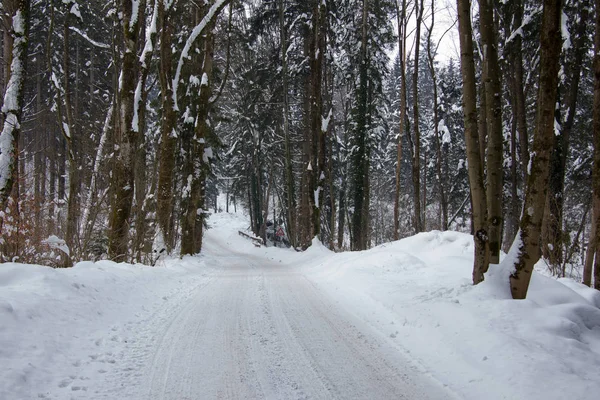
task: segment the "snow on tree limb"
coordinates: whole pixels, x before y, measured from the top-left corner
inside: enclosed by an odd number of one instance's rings
[[[148,64],[147,60],[151,57],[154,50],[154,41],[157,31],[157,24],[159,8],[158,0],[155,0],[153,8],[153,13],[149,25],[146,30],[145,42],[143,51],[140,57],[140,63],[142,71],[135,91],[134,102],[134,108],[132,124],[132,129],[136,132],[140,132],[139,121],[139,110],[141,106],[142,96],[148,69]]]
[[[73,26],[69,26],[69,29],[78,34],[93,46],[104,49],[109,49],[112,47],[109,45],[104,43],[98,42],[92,39],[84,32],[77,28]]]
[[[154,49],[154,38],[157,32],[157,24],[159,7],[158,0],[155,0],[153,8],[153,13],[151,18],[150,25],[147,29],[146,32],[144,49],[140,57],[140,63],[142,66],[142,68],[148,68],[146,61],[149,56],[153,53]]]
[[[173,80],[173,93],[174,109],[178,111],[177,92],[182,68],[185,59],[189,58],[189,51],[196,40],[208,25],[217,17],[220,12],[227,4],[230,0],[216,0],[214,4],[210,8],[207,13],[197,26],[193,29],[186,42],[183,50],[180,56],[177,67],[174,79]]]

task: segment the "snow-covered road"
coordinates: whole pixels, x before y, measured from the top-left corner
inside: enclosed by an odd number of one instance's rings
[[[155,331],[145,343],[138,342],[138,346],[148,349],[149,354],[136,389],[128,394],[143,399],[391,399],[447,399],[450,395],[433,381],[423,376],[389,343],[386,337],[342,310],[332,298],[322,292],[303,275],[270,260],[244,254],[235,254],[230,250],[214,244],[210,246],[211,257],[220,262],[221,268],[171,316],[158,316],[156,321],[148,321]]]
[[[472,237],[456,232],[428,232],[361,252],[332,253],[316,241],[306,252],[256,246],[237,233],[247,228],[247,219],[237,214],[213,214],[201,256],[160,259],[155,268],[107,261],[82,262],[67,270],[12,263],[0,265],[0,400],[115,400],[293,399],[478,399],[576,400],[592,398],[600,387],[596,372],[600,364],[600,293],[571,280],[554,280],[535,272],[527,301],[513,302],[506,284],[509,272],[495,267],[481,285],[471,286]]]

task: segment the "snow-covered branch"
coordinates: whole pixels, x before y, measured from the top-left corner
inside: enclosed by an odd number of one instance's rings
[[[184,61],[184,60],[189,58],[189,51],[196,40],[203,32],[206,27],[217,17],[220,12],[227,4],[230,0],[216,0],[214,4],[210,8],[207,13],[198,25],[193,29],[186,42],[183,50],[180,56],[173,82],[173,93],[174,109],[178,110],[177,94],[178,90],[178,86]]]
[[[148,64],[147,60],[151,57],[154,50],[154,41],[157,31],[157,24],[159,8],[159,0],[154,0],[153,13],[149,23],[150,25],[146,27],[146,32],[144,48],[142,53],[140,56],[140,63],[142,71],[135,91],[133,117],[132,124],[132,128],[135,132],[139,132],[140,129],[139,124],[139,112],[141,105],[143,92],[148,70]]]
[[[73,26],[69,26],[69,29],[78,34],[87,41],[94,46],[100,48],[105,49],[109,49],[112,47],[109,45],[104,43],[98,42],[92,39],[84,32],[77,28]]]

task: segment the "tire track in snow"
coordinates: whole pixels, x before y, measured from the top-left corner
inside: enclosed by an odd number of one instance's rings
[[[394,399],[446,399],[449,395],[420,374],[410,362],[367,323],[343,311],[336,302],[301,274],[260,257],[232,253],[220,248],[213,256],[221,268],[212,272],[205,285],[197,289],[193,295],[168,307],[172,314],[160,313],[154,321],[148,321],[145,334],[149,339],[140,339],[137,343],[147,364],[127,398],[143,400],[252,399]]]

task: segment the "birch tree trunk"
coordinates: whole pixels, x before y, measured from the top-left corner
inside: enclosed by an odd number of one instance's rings
[[[0,134],[0,210],[4,210],[15,180],[15,175],[17,171],[17,145],[20,133],[23,95],[26,72],[27,54],[29,34],[29,16],[30,0],[4,0],[4,9],[10,17],[10,32],[7,36],[11,43],[4,43],[11,50],[6,52],[10,55],[10,65],[6,81],[7,81],[2,104],[1,111],[3,125]],[[2,222],[0,217],[0,228]]]

